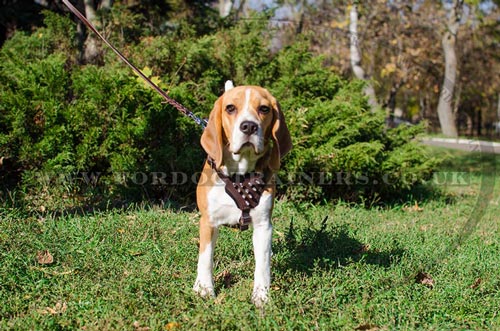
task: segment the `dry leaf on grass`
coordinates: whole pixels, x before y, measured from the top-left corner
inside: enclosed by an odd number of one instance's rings
[[[140,326],[140,322],[138,321],[134,321],[133,324],[134,329],[138,331],[149,331],[150,329],[150,327],[144,326]]]
[[[358,254],[367,253],[370,249],[370,244],[364,244],[362,245],[358,248],[353,251],[354,254]]]
[[[53,263],[54,261],[54,259],[51,253],[47,250],[42,250],[44,251],[38,251],[37,254],[37,262],[40,264],[45,265],[49,265]]]
[[[379,330],[379,327],[373,324],[371,324],[367,323],[359,326],[354,329],[356,330],[371,331],[375,331]]]
[[[403,211],[412,212],[422,212],[423,210],[423,208],[419,207],[417,202],[415,202],[415,204],[411,206],[405,206],[401,209],[403,209]]]
[[[479,286],[482,282],[482,279],[481,278],[477,278],[474,282],[470,287],[471,289],[475,289],[479,287]]]
[[[165,326],[165,330],[175,330],[179,328],[180,327],[180,323],[174,322],[170,322]]]
[[[40,310],[40,313],[45,315],[47,314],[56,315],[64,313],[67,309],[67,304],[66,302],[60,303],[62,302],[58,302],[53,308],[49,307],[43,308],[45,309]]]
[[[416,276],[415,279],[417,283],[424,285],[430,288],[433,288],[434,286],[434,281],[432,277],[427,273],[423,272],[419,272]]]

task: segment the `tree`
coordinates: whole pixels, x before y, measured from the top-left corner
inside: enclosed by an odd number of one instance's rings
[[[444,33],[442,39],[442,44],[445,62],[445,70],[443,82],[439,98],[439,101],[437,111],[442,132],[444,135],[457,138],[458,134],[455,118],[455,113],[453,110],[453,99],[457,77],[457,57],[455,49],[460,22],[463,10],[463,0],[454,0],[450,10],[445,32]]]
[[[375,91],[371,83],[367,79],[364,71],[361,65],[361,54],[359,46],[359,40],[357,28],[358,24],[358,17],[357,4],[352,4],[350,11],[350,22],[349,26],[350,38],[350,61],[353,73],[359,79],[366,81],[366,86],[364,90],[365,93],[368,98],[369,103],[372,109],[376,108],[378,105],[376,98]]]
[[[83,0],[85,11],[85,16],[94,26],[98,27],[101,25],[97,11],[98,10],[105,12],[110,10],[113,2],[112,0],[104,0],[100,1],[88,0]],[[87,63],[93,63],[98,62],[101,56],[101,51],[99,48],[98,40],[96,36],[92,33],[88,33],[84,44],[83,57],[83,61]]]

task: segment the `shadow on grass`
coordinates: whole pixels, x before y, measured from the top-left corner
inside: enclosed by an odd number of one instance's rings
[[[441,166],[441,170],[451,170],[469,172],[483,173],[487,174],[497,169],[500,164],[500,154],[492,154],[477,152],[468,152],[444,149],[445,148],[435,148],[434,153],[438,154],[439,153],[444,156],[444,161]]]
[[[306,228],[299,231],[294,228],[293,221],[290,225],[284,241],[281,241],[272,248],[277,253],[285,253],[286,258],[276,267],[283,270],[292,270],[302,272],[309,274],[318,269],[329,270],[345,266],[349,264],[362,261],[365,263],[375,265],[386,268],[399,261],[401,257],[405,252],[402,248],[396,247],[387,251],[379,251],[356,239],[350,234],[346,226],[329,229],[327,227],[327,221],[328,217],[325,217],[320,228]]]

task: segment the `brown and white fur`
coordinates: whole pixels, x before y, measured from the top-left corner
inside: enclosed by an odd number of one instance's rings
[[[258,205],[250,211],[253,229],[252,237],[255,261],[255,268],[252,301],[256,306],[261,307],[268,301],[268,293],[270,286],[270,267],[272,230],[271,217],[275,192],[275,183],[274,176],[280,165],[280,160],[292,147],[291,138],[278,102],[266,89],[255,86],[244,86],[234,87],[230,80],[225,85],[225,92],[216,102],[210,114],[208,124],[201,137],[201,145],[207,153],[215,162],[217,168],[227,175],[263,172],[267,184]],[[224,184],[209,164],[205,163],[197,189],[197,202],[201,215],[199,230],[200,234],[198,267],[194,290],[202,297],[215,296],[213,278],[213,254],[218,234],[218,228],[222,225],[234,225],[238,224],[241,213],[232,199],[225,191]]]

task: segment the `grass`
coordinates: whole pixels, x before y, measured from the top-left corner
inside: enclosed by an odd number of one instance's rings
[[[251,251],[251,231],[239,232],[226,228],[222,229],[215,256],[216,299],[203,300],[194,295],[191,290],[195,277],[197,253],[197,212],[182,211],[154,206],[133,206],[125,209],[79,215],[26,214],[16,209],[0,209],[0,329],[39,330],[70,329],[99,330],[386,330],[479,330],[500,329],[500,273],[500,233],[498,219],[500,212],[500,181],[495,182],[496,169],[500,169],[500,158],[434,148],[434,153],[449,155],[437,182],[444,194],[388,207],[365,208],[340,202],[320,206],[279,201],[274,214],[273,254],[271,301],[263,311],[254,308],[250,301],[253,271],[253,257]],[[457,173],[459,180],[444,174]]]

